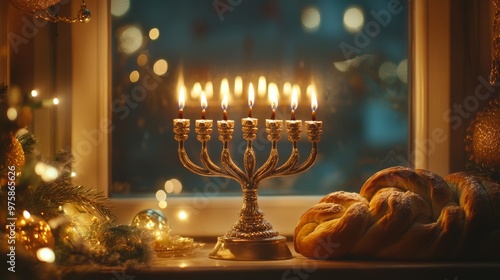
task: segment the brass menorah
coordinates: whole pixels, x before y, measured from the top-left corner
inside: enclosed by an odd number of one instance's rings
[[[242,119],[242,127],[243,137],[246,142],[246,149],[243,156],[244,168],[242,169],[233,161],[228,147],[234,131],[234,120],[217,120],[219,139],[222,143],[221,167],[214,163],[210,158],[207,147],[211,136],[213,121],[204,119],[196,120],[195,129],[198,139],[201,143],[201,152],[200,157],[202,166],[193,163],[186,152],[184,143],[188,138],[190,123],[189,119],[178,118],[173,121],[174,138],[178,141],[178,155],[184,167],[194,173],[204,176],[213,176],[230,178],[240,183],[243,194],[243,203],[238,220],[224,236],[218,238],[218,242],[209,255],[210,258],[232,260],[269,260],[288,259],[292,257],[291,253],[286,243],[286,239],[273,229],[272,225],[264,219],[264,215],[258,205],[258,184],[268,178],[293,175],[301,173],[312,167],[318,156],[317,146],[322,132],[322,122],[314,120],[305,122],[308,141],[313,145],[308,157],[303,163],[299,164],[299,154],[297,143],[300,139],[302,120],[285,120],[289,140],[292,144],[292,151],[287,161],[278,167],[279,156],[277,143],[281,137],[283,120],[266,119],[266,126],[267,138],[271,143],[271,148],[269,156],[264,164],[256,169],[256,158],[252,143],[256,137],[258,131],[256,118],[247,117]]]

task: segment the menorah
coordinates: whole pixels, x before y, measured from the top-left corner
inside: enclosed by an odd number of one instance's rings
[[[219,139],[222,143],[221,166],[214,163],[211,159],[208,152],[208,141],[210,141],[213,124],[212,120],[202,119],[196,120],[195,129],[198,139],[201,143],[201,150],[200,157],[202,166],[192,162],[185,150],[185,145],[190,129],[190,120],[182,118],[174,119],[173,123],[174,137],[178,142],[178,155],[183,166],[197,175],[224,177],[232,179],[239,183],[243,192],[243,203],[238,220],[224,236],[218,238],[217,244],[209,254],[209,258],[232,260],[269,260],[288,259],[292,257],[291,253],[286,243],[286,239],[273,229],[272,225],[264,219],[264,215],[258,205],[258,184],[266,179],[275,177],[295,175],[304,172],[314,165],[318,154],[317,147],[322,131],[322,122],[314,120],[305,122],[308,141],[313,145],[308,157],[303,163],[299,164],[299,153],[297,143],[300,139],[302,120],[285,120],[289,140],[292,144],[291,153],[287,161],[279,165],[279,156],[277,143],[281,137],[283,120],[266,119],[266,126],[267,138],[271,143],[270,153],[264,164],[257,169],[256,157],[252,144],[258,133],[258,119],[249,117],[242,119],[242,126],[243,138],[246,142],[246,147],[243,157],[243,169],[237,166],[231,156],[229,146],[234,130],[234,120],[217,120]]]

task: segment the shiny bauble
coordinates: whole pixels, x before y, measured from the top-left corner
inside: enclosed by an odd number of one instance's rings
[[[156,242],[159,243],[169,240],[171,228],[167,219],[161,211],[153,209],[147,209],[139,212],[133,219],[131,225],[138,228],[143,229],[151,233],[154,237]]]
[[[15,6],[19,9],[27,13],[32,13],[36,11],[44,10],[60,2],[60,0],[9,0],[10,3]]]
[[[83,3],[78,13],[78,21],[81,23],[88,23],[91,19],[91,11],[86,8],[86,4],[84,3]]]
[[[497,98],[489,103],[489,104],[485,109],[478,113],[475,119],[471,123],[467,130],[466,146],[466,150],[468,158],[468,168],[487,175],[493,175],[498,176],[500,173],[500,98]]]
[[[36,256],[38,250],[47,247],[53,249],[55,243],[53,235],[50,227],[48,223],[44,220],[34,215],[32,215],[28,212],[24,211],[22,216],[18,217],[17,221],[15,221],[16,225],[15,234],[16,245],[21,246],[27,251],[34,256]],[[11,231],[9,227],[7,231],[9,235]],[[7,223],[7,227],[10,225]]]

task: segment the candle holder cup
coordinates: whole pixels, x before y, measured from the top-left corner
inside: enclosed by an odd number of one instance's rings
[[[322,133],[322,121],[305,121],[308,140],[312,145],[311,151],[308,157],[303,163],[299,164],[299,154],[297,143],[300,139],[302,127],[302,120],[285,120],[288,138],[292,145],[292,151],[287,161],[278,166],[279,158],[277,144],[281,137],[283,121],[266,119],[266,125],[267,139],[272,143],[269,155],[265,163],[256,169],[256,158],[252,143],[258,133],[257,118],[242,118],[242,125],[243,137],[246,142],[246,149],[243,156],[243,169],[237,166],[232,158],[228,147],[234,131],[234,121],[230,120],[217,121],[219,139],[222,143],[221,166],[219,166],[212,161],[208,153],[207,146],[212,130],[213,120],[196,120],[195,131],[198,139],[201,143],[201,150],[200,157],[202,166],[193,163],[189,158],[184,147],[184,143],[188,138],[190,122],[188,119],[174,119],[174,137],[178,142],[178,152],[179,158],[184,167],[196,174],[203,176],[211,176],[231,178],[239,183],[243,192],[243,204],[239,214],[239,218],[229,231],[224,236],[219,237],[216,245],[209,254],[209,258],[229,260],[271,260],[288,259],[292,257],[285,238],[273,229],[272,225],[264,219],[264,215],[258,205],[258,184],[268,178],[294,175],[304,172],[314,165],[318,155],[317,144]]]

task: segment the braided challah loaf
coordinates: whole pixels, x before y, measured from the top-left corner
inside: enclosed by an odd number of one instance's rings
[[[309,258],[323,259],[352,258],[406,260],[439,260],[465,258],[500,259],[500,185],[485,178],[461,172],[448,175],[445,179],[426,170],[415,170],[404,167],[393,167],[378,172],[368,179],[361,189],[359,194],[340,191],[329,194],[302,215],[294,233],[294,245],[297,252]]]

